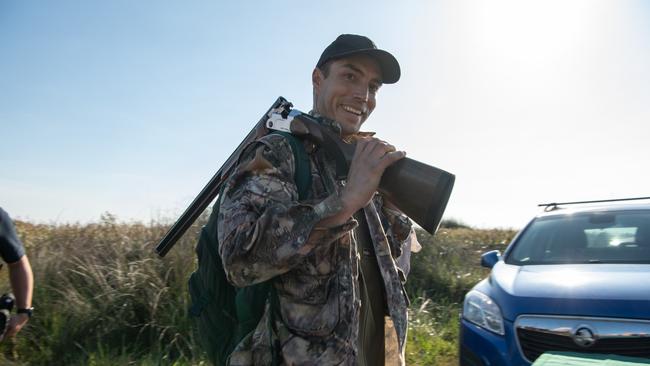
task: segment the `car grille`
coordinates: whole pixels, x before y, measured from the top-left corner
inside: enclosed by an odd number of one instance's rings
[[[533,316],[520,316],[516,322],[517,340],[522,353],[529,361],[533,362],[543,353],[549,351],[571,351],[587,353],[594,353],[613,354],[633,357],[650,358],[650,322],[641,320],[597,318]]]

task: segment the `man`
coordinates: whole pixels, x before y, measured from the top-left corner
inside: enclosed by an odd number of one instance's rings
[[[15,298],[15,304],[17,308],[17,313],[10,318],[4,335],[0,336],[0,340],[16,335],[27,323],[33,312],[33,308],[31,307],[33,287],[33,276],[31,267],[23,246],[16,234],[14,225],[9,216],[1,207],[0,210],[0,255],[4,262],[8,263],[8,268],[11,287]],[[4,330],[0,328],[0,333]]]
[[[273,363],[274,357],[287,365],[384,365],[384,338],[397,342],[398,356],[402,358],[405,342],[408,302],[403,287],[404,276],[394,263],[411,230],[411,221],[375,192],[385,168],[404,157],[405,153],[359,129],[375,108],[377,92],[383,84],[396,83],[400,76],[399,64],[391,54],[378,48],[366,37],[355,35],[341,35],[324,50],[312,74],[314,104],[311,114],[321,118],[324,125],[340,132],[343,139],[356,141],[357,146],[346,182],[334,180],[334,162],[318,147],[305,142],[311,163],[312,181],[310,199],[299,201],[294,176],[295,165],[291,146],[282,135],[267,135],[248,147],[241,156],[237,170],[226,184],[219,213],[218,228],[221,258],[229,281],[241,287],[269,280],[273,283],[279,309],[277,316],[271,315],[269,306],[255,331],[239,344],[229,359],[231,365],[265,365]],[[384,330],[389,323],[395,334],[385,337]]]

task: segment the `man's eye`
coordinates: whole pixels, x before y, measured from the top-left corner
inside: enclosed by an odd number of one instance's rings
[[[355,80],[355,75],[351,73],[348,73],[344,75],[344,78],[349,81],[351,81]]]

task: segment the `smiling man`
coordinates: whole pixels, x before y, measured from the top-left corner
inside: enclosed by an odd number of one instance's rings
[[[294,151],[286,137],[276,134],[267,135],[249,146],[241,156],[237,170],[227,183],[223,195],[218,217],[219,250],[227,277],[234,285],[242,287],[271,280],[274,294],[258,327],[237,346],[230,358],[230,365],[377,365],[402,363],[407,323],[407,298],[403,288],[404,275],[395,263],[411,231],[411,221],[375,192],[385,168],[405,156],[404,152],[359,130],[376,106],[376,97],[381,85],[397,82],[400,76],[400,65],[391,54],[377,48],[371,40],[363,36],[346,34],[340,36],[324,50],[312,74],[314,104],[311,114],[319,118],[322,124],[340,133],[342,140],[356,142],[357,146],[346,181],[335,180],[334,164],[321,148],[304,141],[312,179],[307,198],[299,197],[295,176],[297,168]],[[397,350],[395,360],[385,360],[385,349]]]

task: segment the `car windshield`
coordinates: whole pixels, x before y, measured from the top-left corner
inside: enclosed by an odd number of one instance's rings
[[[633,263],[646,264],[650,263],[650,210],[645,211],[626,211],[579,213],[537,218],[530,224],[518,239],[506,259],[506,263],[518,265],[545,264],[611,263]]]

